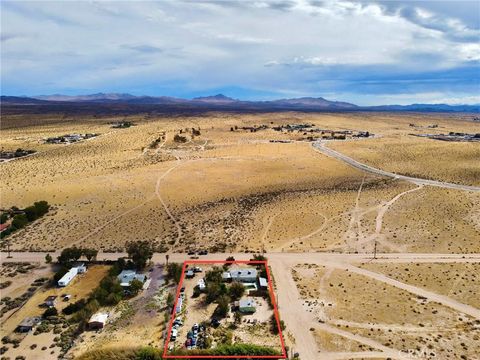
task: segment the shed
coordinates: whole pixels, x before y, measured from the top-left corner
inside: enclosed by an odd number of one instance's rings
[[[53,296],[48,296],[44,301],[45,306],[52,307],[54,307],[56,303],[56,300],[57,296],[55,296],[51,295]]]
[[[63,287],[67,286],[75,277],[78,273],[78,268],[76,267],[72,267],[58,282],[58,286]]]
[[[244,298],[239,301],[239,311],[243,313],[254,313],[256,310],[256,305],[255,301],[251,298]]]
[[[41,317],[27,317],[17,326],[16,331],[19,332],[27,332],[31,331],[34,327],[41,323]]]
[[[102,313],[98,312],[93,315],[92,316],[88,322],[88,328],[92,330],[95,329],[102,329],[105,325],[108,318],[108,314],[106,313]]]
[[[259,282],[260,288],[265,289],[269,288],[268,287],[268,283],[266,278],[260,277],[259,278]]]

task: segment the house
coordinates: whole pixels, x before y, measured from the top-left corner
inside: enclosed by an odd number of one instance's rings
[[[245,283],[252,283],[256,282],[257,276],[257,270],[254,268],[248,268],[244,269],[236,269],[230,270],[230,277],[232,281],[235,281]]]
[[[8,228],[9,228],[10,224],[4,223],[5,224],[0,224],[0,232],[2,232]]]
[[[48,307],[55,307],[56,301],[57,296],[55,296],[51,295],[53,296],[48,296],[44,301],[44,305]]]
[[[78,273],[78,268],[76,267],[72,267],[58,282],[58,286],[63,287],[67,286],[75,277]]]
[[[255,312],[256,310],[256,305],[255,301],[251,298],[243,298],[245,299],[240,299],[239,303],[238,301],[238,306],[239,310],[241,313],[250,314]]]
[[[268,289],[268,283],[266,278],[260,277],[259,278],[259,284],[261,289]]]
[[[90,330],[97,329],[102,329],[105,325],[108,318],[108,314],[106,313],[102,313],[98,312],[91,316],[90,320],[88,322],[88,327]]]
[[[34,327],[40,324],[41,322],[41,317],[27,317],[17,326],[16,331],[19,332],[24,332],[22,333],[28,332],[34,329]]]
[[[117,277],[122,287],[129,287],[131,282],[135,279],[143,283],[145,282],[147,278],[145,274],[137,274],[135,270],[123,270]]]

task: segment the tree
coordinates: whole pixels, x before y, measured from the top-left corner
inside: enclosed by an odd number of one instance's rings
[[[58,314],[58,312],[56,308],[54,307],[48,307],[50,308],[46,309],[43,315],[43,318],[47,318],[53,316],[57,316]]]
[[[136,296],[142,289],[144,284],[140,281],[136,279],[134,279],[130,282],[129,287],[129,288],[133,296]]]
[[[36,209],[38,216],[42,216],[48,212],[50,207],[50,206],[47,201],[40,201],[34,203],[34,206]]]
[[[206,282],[217,283],[221,283],[222,281],[222,275],[223,271],[222,269],[216,266],[206,273],[205,278]]]
[[[48,265],[49,264],[52,262],[52,257],[48,252],[45,257],[45,261]]]
[[[35,206],[30,206],[24,209],[24,211],[26,216],[28,220],[29,221],[31,222],[35,220],[39,217]]]
[[[271,318],[271,329],[272,333],[276,335],[277,334],[279,333],[278,325],[276,320],[276,316],[274,315],[272,315]],[[282,331],[285,330],[286,327],[284,321],[282,320],[280,320],[280,327]]]
[[[85,248],[87,249],[82,249],[82,253],[87,259],[89,261],[95,260],[97,256],[98,252],[99,251],[95,249],[91,249]]]
[[[214,316],[216,317],[223,318],[227,316],[229,309],[230,298],[225,295],[223,295],[218,298],[217,303],[218,305],[214,312]]]
[[[13,217],[12,226],[13,227],[17,229],[20,229],[24,227],[28,224],[28,218],[23,214],[18,214]]]
[[[182,272],[182,265],[181,265],[178,263],[170,263],[167,267],[167,274],[166,276],[168,280],[172,280],[176,283],[178,284],[180,281],[181,276]]]
[[[220,293],[220,285],[217,283],[208,283],[208,285],[206,289],[206,301],[207,303],[211,303],[213,302],[219,297]]]
[[[141,270],[146,267],[148,261],[152,258],[154,251],[152,243],[148,241],[135,241],[127,243],[126,249],[129,257],[135,265],[137,269]]]
[[[58,258],[58,262],[61,264],[67,264],[71,262],[76,261],[81,257],[83,253],[82,249],[78,248],[74,246],[75,247],[67,248],[63,249],[59,257]]]
[[[240,312],[238,311],[237,310],[234,314],[234,323],[236,324],[240,324],[242,320],[242,316]]]
[[[168,307],[172,307],[174,302],[174,298],[173,294],[169,292],[167,298],[166,302]]]
[[[237,282],[233,282],[230,286],[229,289],[229,293],[230,297],[234,300],[237,300],[241,298],[245,292],[245,286],[241,283]]]
[[[7,222],[5,221],[7,221],[9,217],[8,213],[4,212],[5,213],[1,213],[0,218],[0,224],[3,224]]]

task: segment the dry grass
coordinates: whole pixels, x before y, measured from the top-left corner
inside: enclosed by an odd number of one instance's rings
[[[423,263],[409,264],[392,264],[370,263],[368,264],[362,264],[361,267],[375,272],[379,272],[399,281],[420,287],[439,294],[445,295],[458,301],[475,307],[480,308],[480,300],[478,296],[480,292],[480,283],[479,279],[480,269],[480,264],[474,263],[458,263],[442,264],[438,263],[428,264]]]
[[[436,354],[436,358],[460,358],[461,354],[469,358],[476,356],[480,349],[477,341],[480,333],[473,319],[434,302],[430,302],[387,284],[359,275],[340,270],[333,270],[313,265],[300,265],[295,268],[293,275],[302,296],[305,300],[305,308],[314,313],[317,319],[346,331],[376,341],[385,346],[404,351],[419,356],[433,356],[429,353]],[[331,342],[327,336],[318,341],[321,346],[336,351],[335,346],[352,346],[351,340],[334,337]]]
[[[43,198],[55,206],[50,214],[11,236],[13,248],[21,250],[52,250],[75,244],[94,247],[106,251],[122,250],[126,241],[140,239],[152,240],[160,251],[171,249],[178,251],[203,246],[216,251],[240,250],[307,251],[371,251],[377,211],[380,204],[415,186],[367,175],[312,150],[310,144],[301,142],[287,144],[269,143],[269,139],[296,139],[303,135],[280,133],[270,129],[253,133],[241,130],[229,131],[233,126],[282,125],[290,123],[312,123],[322,128],[364,130],[384,136],[380,139],[340,143],[332,145],[361,150],[374,145],[375,151],[371,157],[387,158],[391,154],[375,144],[392,141],[420,141],[407,136],[412,122],[425,126],[434,123],[440,124],[436,131],[472,131],[473,124],[457,116],[403,114],[308,114],[288,113],[253,115],[238,115],[216,113],[201,117],[141,117],[97,119],[91,118],[63,119],[57,115],[41,116],[36,120],[7,119],[10,128],[3,130],[0,145],[10,149],[19,147],[37,149],[38,154],[1,165],[2,207],[15,206],[23,207]],[[480,207],[478,197],[456,192],[426,188],[401,197],[384,215],[381,251],[429,251],[440,246],[442,251],[451,252],[462,250],[477,251],[479,245],[471,240],[478,235]],[[75,132],[95,132],[103,135],[88,141],[67,146],[41,144],[41,138]],[[452,156],[437,157],[435,167],[463,177],[463,166],[453,150]],[[429,155],[439,146],[468,146],[472,144],[449,144],[422,139],[425,154],[411,166],[429,169]],[[179,129],[201,128],[201,135],[183,145],[172,141]],[[137,125],[127,129],[111,129],[108,121],[133,120]],[[144,149],[165,132],[167,140],[155,149]],[[449,229],[435,230],[442,227],[438,222],[441,217],[450,219]],[[358,207],[355,198],[363,180]],[[389,221],[399,213],[400,222]],[[22,127],[10,127],[14,122],[20,122]],[[368,211],[357,216],[359,209]],[[476,150],[465,155],[476,156]],[[453,242],[447,238],[459,237]]]
[[[90,292],[97,287],[100,281],[106,274],[109,266],[95,265],[90,267],[86,273],[78,276],[65,288],[59,288],[55,287],[39,290],[16,312],[10,317],[2,322],[2,332],[5,334],[10,334],[25,317],[40,316],[46,309],[39,306],[43,304],[46,297],[53,295],[59,296],[57,299],[56,307],[59,312],[70,303],[87,297]],[[63,302],[59,295],[68,294],[72,295],[70,302]]]

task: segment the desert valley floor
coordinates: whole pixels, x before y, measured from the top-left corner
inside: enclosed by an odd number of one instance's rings
[[[29,272],[38,276],[50,273],[44,262],[45,253],[58,253],[62,248],[74,246],[100,249],[99,258],[112,258],[123,252],[129,240],[150,240],[155,246],[154,263],[163,264],[167,252],[174,261],[187,260],[186,251],[208,249],[208,258],[224,260],[228,255],[248,259],[252,253],[264,252],[271,266],[281,315],[286,324],[285,339],[290,350],[298,351],[302,360],[331,359],[480,359],[480,142],[441,141],[419,136],[423,134],[480,133],[480,124],[469,114],[319,113],[282,112],[259,114],[210,113],[196,116],[137,115],[117,117],[72,116],[65,118],[58,114],[12,115],[3,117],[0,144],[3,150],[36,149],[36,154],[0,163],[1,208],[26,207],[42,199],[53,205],[49,214],[7,237],[15,261],[28,261],[35,266]],[[93,340],[87,337],[70,349],[69,355],[78,356],[96,349],[123,346],[159,344],[163,335],[161,326],[141,312],[110,332],[106,331]],[[93,132],[99,136],[67,145],[44,143],[45,138]],[[31,279],[19,273],[16,286],[2,289],[2,299],[28,288]],[[6,356],[26,354],[27,359],[34,359],[28,341],[18,349],[9,349]],[[3,329],[10,329],[19,318],[6,312],[1,320]],[[344,160],[341,156],[394,175],[365,170]],[[112,128],[112,122],[133,121],[129,128]],[[346,134],[346,139],[321,137],[331,133]],[[368,137],[350,137],[358,132],[369,132]],[[44,359],[57,358],[48,351],[43,352]],[[152,299],[139,299],[139,308]],[[148,291],[143,297],[156,295]],[[145,335],[138,337],[140,327]]]

